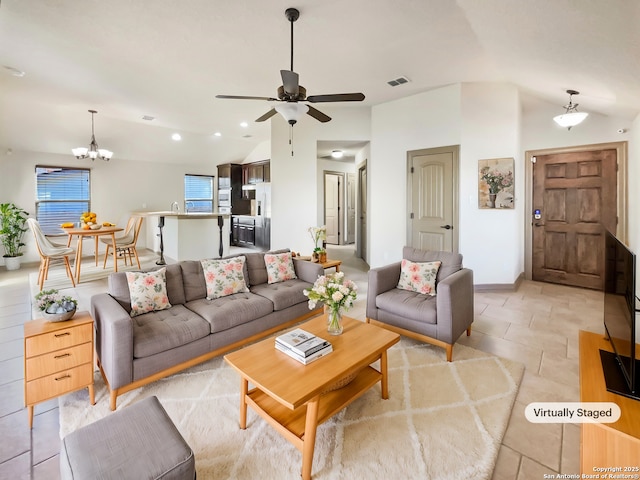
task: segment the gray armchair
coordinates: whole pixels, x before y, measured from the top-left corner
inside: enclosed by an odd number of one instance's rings
[[[456,253],[435,251],[425,251],[407,247],[403,247],[403,258],[415,262],[442,261],[436,279],[436,295],[432,296],[397,288],[401,271],[401,262],[369,270],[366,312],[366,321],[400,334],[445,348],[448,362],[452,360],[453,345],[465,330],[470,335],[474,314],[473,271],[462,267],[462,255]]]

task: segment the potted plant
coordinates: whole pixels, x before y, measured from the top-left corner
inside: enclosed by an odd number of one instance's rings
[[[5,251],[3,256],[7,270],[16,270],[20,268],[20,264],[21,248],[26,244],[22,241],[24,233],[28,230],[25,225],[29,213],[12,203],[2,203],[0,206],[0,239]]]
[[[313,261],[318,262],[318,261],[322,262],[326,261],[326,252],[319,242],[326,240],[326,226],[319,227],[309,227],[308,231],[311,237],[314,242],[315,247],[312,254]],[[320,258],[324,253],[324,260],[320,260]]]
[[[70,296],[61,295],[57,289],[42,290],[34,297],[36,301],[36,307],[42,312],[44,317],[50,321],[63,321],[71,319],[75,313],[78,301]]]

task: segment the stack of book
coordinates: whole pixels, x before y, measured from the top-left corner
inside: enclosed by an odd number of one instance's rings
[[[299,328],[276,337],[275,344],[275,348],[295,359],[305,365],[331,352],[332,348],[331,343],[313,334]]]

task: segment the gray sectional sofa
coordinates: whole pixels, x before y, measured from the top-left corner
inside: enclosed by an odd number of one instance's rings
[[[278,283],[268,284],[263,252],[245,253],[244,279],[251,292],[234,294],[212,300],[206,299],[206,285],[202,267],[199,261],[184,261],[166,266],[166,287],[171,308],[130,317],[131,300],[125,271],[109,275],[109,292],[95,295],[91,298],[91,310],[95,323],[98,364],[110,392],[110,408],[115,411],[118,395],[152,382],[202,362],[321,313],[323,306],[309,311],[308,299],[303,293],[324,271],[319,264],[293,258],[294,267],[297,278]]]

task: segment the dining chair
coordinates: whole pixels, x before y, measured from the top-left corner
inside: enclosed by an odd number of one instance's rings
[[[68,277],[71,279],[71,283],[75,288],[75,282],[70,265],[69,256],[75,253],[74,249],[70,247],[55,245],[45,236],[38,221],[32,218],[26,219],[29,227],[34,235],[38,251],[41,258],[38,276],[38,281],[39,289],[43,290],[44,281],[48,278],[48,274],[50,263],[52,259],[63,259]]]
[[[127,225],[122,236],[116,238],[116,250],[115,255],[120,253],[124,256],[125,265],[127,265],[127,256],[131,265],[133,265],[133,257],[135,256],[139,270],[141,267],[136,247],[137,241],[143,220],[143,216],[134,215],[129,218]],[[105,255],[103,264],[103,268],[106,268],[106,264],[110,248],[113,247],[111,238],[100,238],[100,241],[106,245]]]

